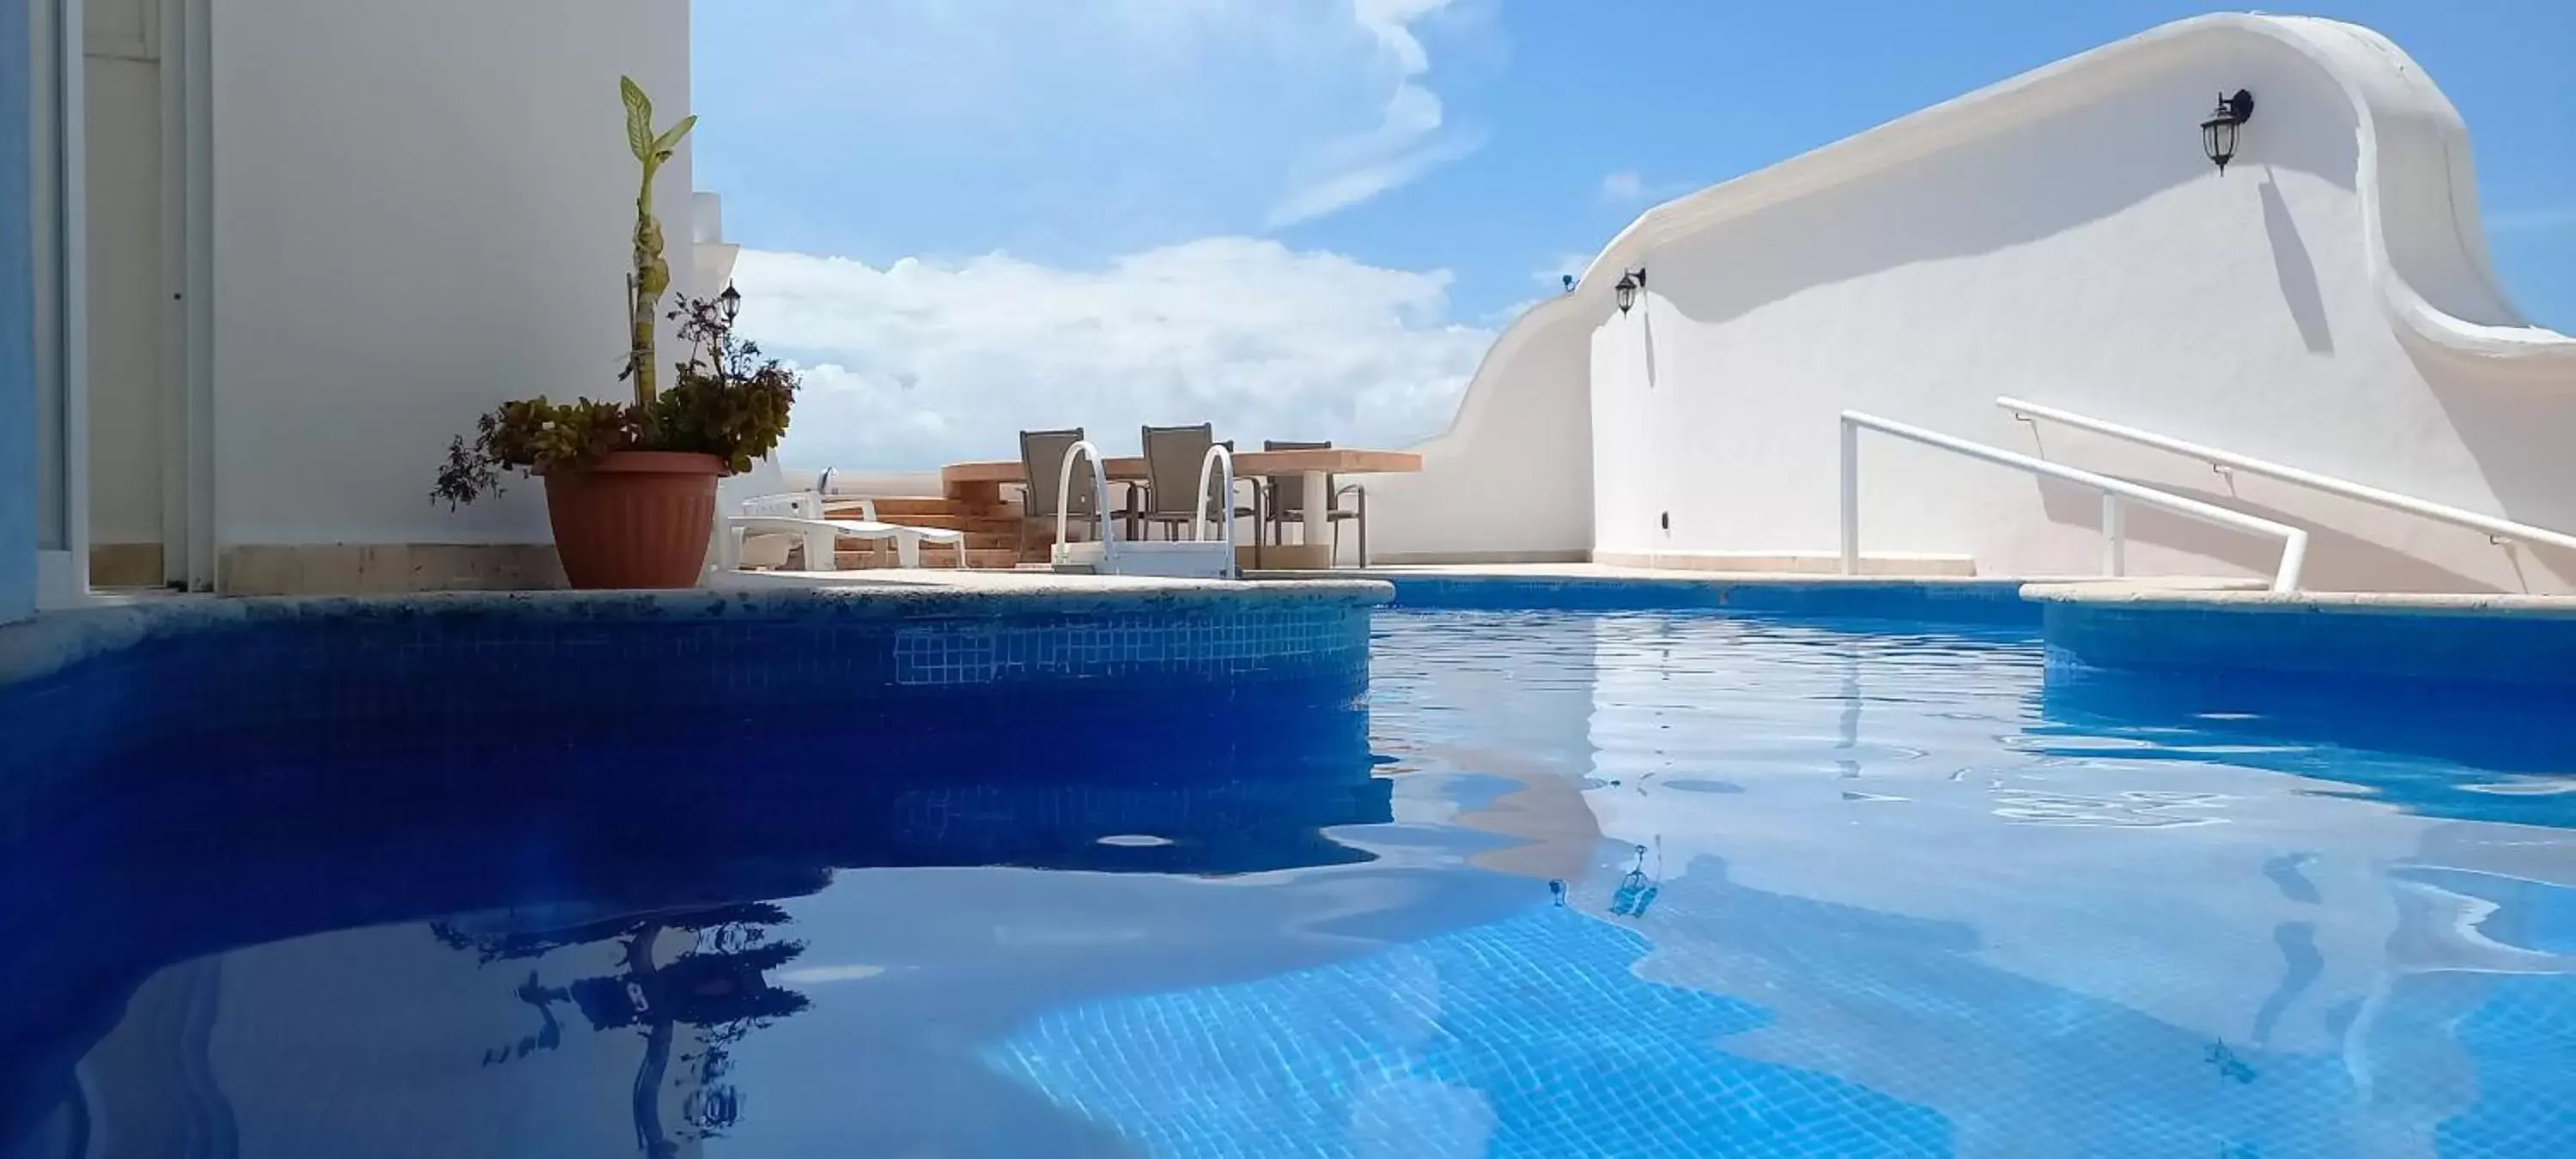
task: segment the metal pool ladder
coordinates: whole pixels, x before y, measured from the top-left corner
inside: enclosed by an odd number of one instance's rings
[[[1237,573],[1233,510],[1234,472],[1231,451],[1222,444],[1212,444],[1203,458],[1197,486],[1203,508],[1212,482],[1220,484],[1220,502],[1213,512],[1203,511],[1191,520],[1189,540],[1162,542],[1123,540],[1116,535],[1107,498],[1105,465],[1093,443],[1082,439],[1068,448],[1059,479],[1055,539],[1049,560],[1056,571],[1177,578],[1230,579]],[[1090,461],[1098,526],[1094,542],[1069,543],[1067,507],[1078,463]],[[1202,532],[1202,520],[1213,520],[1214,526]]]

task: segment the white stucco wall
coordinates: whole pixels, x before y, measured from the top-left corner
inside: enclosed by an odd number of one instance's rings
[[[693,193],[690,235],[694,251],[695,284],[702,293],[715,294],[730,283],[742,247],[726,240],[723,228],[722,199],[720,194],[703,190]]]
[[[454,515],[426,497],[448,440],[499,400],[528,396],[622,398],[623,299],[636,166],[627,149],[616,80],[631,73],[656,100],[658,122],[672,122],[690,109],[688,0],[559,0],[475,5],[470,20],[448,5],[392,0],[265,0],[219,6],[212,23],[214,348],[217,534],[221,546],[347,542],[540,542],[548,539],[540,490],[532,483]],[[656,186],[677,291],[691,288],[691,163],[685,145]]]
[[[2224,16],[2183,21],[2041,70],[1648,212],[1597,258],[1578,292],[1541,307],[1507,333],[1477,381],[1556,377],[1566,358],[1549,338],[1577,316],[1588,329],[1595,552],[1831,555],[1837,542],[1837,412],[1854,408],[2312,527],[2311,588],[2570,591],[2576,559],[2491,545],[2485,536],[2250,477],[2052,426],[2033,432],[1993,406],[2001,393],[2545,527],[2576,528],[2576,341],[2525,326],[2494,284],[2479,233],[2464,130],[2449,103],[2396,47],[2364,29],[2317,20]],[[1971,555],[1984,574],[2091,574],[2100,568],[2099,503],[2090,492],[1864,435],[1864,551]],[[2268,574],[2278,546],[2150,512],[2130,516],[2132,573]],[[2245,87],[2258,97],[2236,161],[2222,176],[2202,157],[2197,124],[2217,93]],[[1620,270],[1647,267],[1650,293],[1625,317],[1610,304]]]
[[[1531,310],[1498,340],[1473,377],[1449,429],[1414,449],[1425,459],[1421,474],[1367,476],[1372,562],[1581,560],[1592,541],[1592,419],[1588,396],[1589,315],[1551,302]]]

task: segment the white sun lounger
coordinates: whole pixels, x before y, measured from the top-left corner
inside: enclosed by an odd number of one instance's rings
[[[968,567],[964,531],[906,526],[878,521],[873,500],[860,498],[864,520],[825,519],[822,496],[808,492],[758,497],[744,501],[742,514],[726,518],[724,569],[733,570],[741,565],[743,540],[752,535],[802,536],[806,571],[836,571],[835,548],[839,538],[890,540],[895,546],[899,567],[912,568],[920,566],[920,545],[925,542],[955,547],[958,567]]]

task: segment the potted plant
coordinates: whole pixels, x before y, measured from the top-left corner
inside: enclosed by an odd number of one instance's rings
[[[508,402],[479,418],[474,436],[454,438],[431,494],[452,507],[501,490],[502,471],[543,478],[553,535],[569,583],[575,588],[679,588],[698,582],[714,525],[715,481],[725,473],[745,471],[774,448],[786,429],[797,376],[732,334],[741,296],[729,286],[717,299],[685,298],[666,316],[659,311],[670,282],[662,229],[651,208],[654,178],[696,122],[693,116],[655,135],[650,100],[631,78],[620,78],[629,143],[642,169],[627,282],[630,347],[621,378],[634,384],[631,404],[579,399],[558,405],[543,396]],[[668,389],[657,388],[656,318],[673,318],[691,349]]]

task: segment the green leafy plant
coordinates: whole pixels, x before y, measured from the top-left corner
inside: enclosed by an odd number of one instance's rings
[[[668,390],[657,389],[655,338],[657,310],[670,285],[662,231],[651,209],[651,188],[660,168],[696,123],[694,115],[655,135],[650,100],[630,78],[620,78],[629,144],[643,167],[633,237],[633,268],[628,272],[630,347],[621,379],[632,379],[636,395],[631,405],[581,398],[558,404],[542,396],[505,403],[478,418],[474,434],[453,438],[430,495],[453,508],[501,491],[505,474],[582,469],[626,449],[713,454],[738,474],[772,451],[785,432],[799,381],[796,374],[732,332],[740,297],[729,289],[720,299],[685,298],[667,316],[691,347]]]
[[[686,299],[669,317],[679,322],[678,335],[692,344],[688,360],[677,365],[675,382],[655,399],[652,428],[659,449],[711,454],[725,460],[728,472],[743,473],[775,447],[788,428],[789,412],[800,384],[797,375],[775,359],[764,359],[757,345],[733,334],[732,302]]]
[[[560,405],[542,397],[508,402],[478,418],[475,436],[453,438],[432,490],[432,498],[453,508],[502,491],[502,471],[530,474],[539,469],[577,469],[594,464],[613,452],[635,448],[639,425],[632,407],[582,398]]]
[[[628,275],[630,350],[624,376],[633,379],[636,406],[644,411],[648,424],[656,395],[655,368],[655,319],[661,298],[670,285],[670,270],[664,256],[665,235],[652,206],[653,187],[661,166],[673,156],[680,141],[692,130],[698,118],[690,115],[658,135],[652,130],[652,101],[631,77],[621,77],[620,84],[630,148],[642,169],[632,239],[632,269]]]
[[[796,373],[734,333],[734,301],[685,298],[666,316],[679,323],[678,334],[692,345],[687,359],[674,365],[674,382],[645,406],[579,399],[557,404],[544,397],[508,402],[479,418],[474,436],[453,438],[432,490],[432,498],[455,507],[501,491],[504,472],[580,469],[623,449],[707,453],[724,461],[727,472],[745,472],[783,439],[800,380]]]

